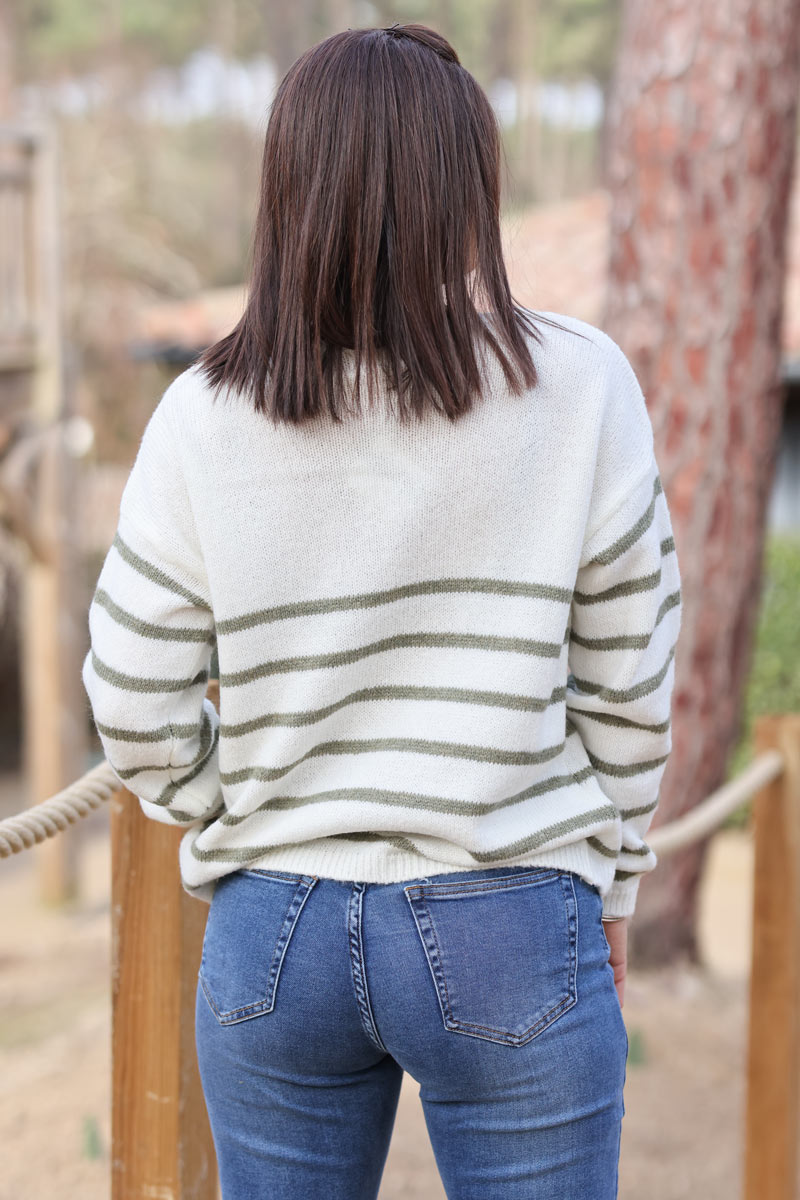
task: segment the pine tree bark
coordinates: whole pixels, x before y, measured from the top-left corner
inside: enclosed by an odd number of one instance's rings
[[[657,457],[672,517],[682,578],[683,618],[676,660],[672,748],[651,830],[692,808],[725,780],[727,760],[742,730],[742,703],[758,613],[765,523],[781,426],[780,343],[788,204],[796,138],[797,97],[800,86],[800,0],[673,0],[669,5],[626,0],[617,73],[611,99],[608,185],[611,193],[610,283],[604,326],[631,358],[643,387],[654,426]],[[665,860],[641,884],[629,941],[631,962],[664,962],[680,955],[698,961],[695,933],[698,887],[709,838]]]

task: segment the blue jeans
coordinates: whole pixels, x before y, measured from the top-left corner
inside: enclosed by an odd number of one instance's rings
[[[195,1034],[199,1068],[217,1156],[223,1200],[375,1200],[384,1169],[404,1071],[420,1084],[420,1098],[438,1169],[449,1200],[615,1200],[628,1043],[601,917],[601,892],[572,871],[524,866],[456,872],[392,884],[353,882],[272,870],[241,869],[219,880],[210,906],[197,985]]]

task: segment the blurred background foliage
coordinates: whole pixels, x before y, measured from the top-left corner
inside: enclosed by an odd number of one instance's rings
[[[765,542],[760,610],[755,636],[751,669],[743,698],[741,734],[738,743],[727,764],[726,779],[735,778],[753,757],[752,738],[754,721],[759,715],[800,711],[800,616],[800,537],[773,531],[767,535]],[[729,817],[726,827],[747,827],[751,805],[748,801]]]
[[[10,48],[7,86],[23,116],[45,114],[59,126],[65,333],[84,398],[82,408],[97,415],[106,460],[128,461],[132,431],[141,427],[141,405],[134,399],[122,413],[118,397],[141,391],[142,369],[131,360],[124,333],[147,303],[193,297],[205,289],[237,285],[246,278],[264,133],[271,99],[280,79],[299,53],[338,30],[420,20],[450,36],[462,61],[489,93],[504,132],[503,206],[506,213],[523,212],[533,204],[584,194],[602,182],[605,103],[619,34],[620,0],[301,0],[291,5],[239,0],[7,0],[0,19],[0,36]]]

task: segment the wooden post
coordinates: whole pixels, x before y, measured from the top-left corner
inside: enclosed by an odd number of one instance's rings
[[[197,1063],[194,1032],[196,984],[209,905],[188,895],[181,885],[177,850],[183,832],[145,817],[135,795],[122,788],[111,801],[112,914],[112,1200],[141,1200],[142,1196],[166,1200],[217,1200],[216,1158]],[[218,682],[210,682],[207,694],[218,704]]]
[[[777,748],[784,755],[784,772],[755,795],[753,815],[755,847],[754,888],[748,1046],[744,1192],[745,1200],[795,1200],[798,1195],[798,1119],[800,1112],[800,713],[760,717],[755,725],[755,753]]]
[[[18,137],[30,159],[30,181],[25,197],[29,210],[24,226],[27,238],[19,306],[32,320],[36,340],[31,379],[31,415],[40,431],[50,430],[53,436],[43,440],[30,516],[40,547],[29,554],[23,577],[21,628],[25,767],[29,805],[34,805],[61,790],[85,771],[88,748],[87,706],[80,673],[86,638],[86,598],[77,539],[77,466],[62,438],[54,434],[55,423],[70,414],[63,381],[61,284],[61,234],[58,210],[59,169],[55,125],[49,123]],[[59,904],[78,895],[78,845],[82,834],[76,826],[34,848],[41,901]]]

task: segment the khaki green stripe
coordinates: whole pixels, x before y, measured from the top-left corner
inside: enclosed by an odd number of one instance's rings
[[[213,733],[207,756],[195,765],[192,770],[178,781],[171,781],[157,797],[148,802],[157,806],[166,808],[170,806],[174,797],[178,795],[180,790],[200,775],[217,748],[219,737],[218,728]],[[171,815],[178,821],[194,820],[199,819],[186,811],[170,809]],[[217,799],[221,801],[221,791]],[[143,771],[146,768],[138,768]]]
[[[581,781],[594,775],[592,768],[588,765],[571,774],[551,776],[528,787],[522,791],[497,801],[473,802],[414,793],[366,787],[330,789],[302,796],[280,795],[268,799],[246,814],[225,813],[218,822],[224,826],[240,824],[263,811],[286,811],[303,808],[316,803],[351,801],[381,804],[388,807],[400,807],[458,816],[480,816]],[[616,815],[616,809],[612,807],[612,813]]]
[[[681,602],[681,590],[679,589],[665,596],[660,606],[657,615],[655,624],[656,628],[666,614],[671,609],[679,606]]]
[[[620,816],[623,821],[629,820],[630,818],[648,814],[654,811],[657,808],[659,801],[658,797],[656,800],[646,805],[636,807],[628,809],[620,809]]]
[[[91,651],[93,668],[98,677],[115,686],[134,693],[174,693],[183,691],[192,686],[208,682],[208,669],[200,670],[193,678],[184,679],[158,678],[146,678],[129,675],[111,667],[100,659],[92,647]]]
[[[599,838],[594,838],[591,836],[586,840],[590,846],[605,858],[619,858],[618,853]],[[621,846],[619,854],[637,854],[641,858],[646,858],[650,852],[650,846],[646,845],[640,846],[635,850],[628,850],[627,846]]]
[[[537,698],[512,693],[485,691],[452,687],[432,687],[409,685],[385,685],[359,689],[328,705],[313,710],[269,713],[238,723],[222,723],[221,733],[227,737],[241,737],[265,727],[301,727],[319,722],[350,704],[366,701],[397,700],[444,701],[504,708],[519,711],[540,712],[565,699],[567,690],[564,686],[555,688],[549,698]]]
[[[646,649],[650,643],[653,634],[621,635],[616,635],[604,638],[592,638],[584,637],[571,630],[569,635],[572,643],[585,649],[602,651],[624,649]],[[653,633],[668,611],[680,605],[681,594],[680,589],[665,596],[658,610],[653,629]]]
[[[608,565],[616,560],[622,554],[632,547],[653,523],[656,501],[658,496],[663,490],[660,475],[656,474],[653,481],[653,496],[646,510],[638,520],[606,549],[593,556],[588,565]]]
[[[659,723],[644,723],[612,713],[594,711],[572,708],[567,699],[567,710],[572,713],[576,713],[582,718],[587,718],[605,724],[620,728],[634,728],[658,734],[665,733],[671,726],[671,716]]]
[[[660,585],[662,577],[662,572],[660,567],[656,572],[645,576],[625,580],[599,592],[589,593],[576,590],[574,594],[574,603],[578,605],[587,605],[599,603],[604,603],[619,597],[634,595],[657,589]]]
[[[599,592],[589,593],[576,590],[573,596],[575,604],[584,605],[606,602],[621,596],[633,595],[656,589],[661,583],[664,568],[660,565],[657,571],[647,575],[625,580]],[[670,537],[661,543],[661,552],[662,558],[670,549],[674,550],[674,540]],[[670,595],[680,595],[679,591]]]
[[[540,764],[559,756],[565,748],[566,740],[536,752],[507,751],[492,747],[416,738],[397,738],[345,739],[318,743],[293,762],[278,767],[253,766],[219,774],[221,782],[226,785],[235,785],[251,779],[267,782],[282,778],[304,762],[316,757],[331,755],[365,754],[388,751],[457,758],[499,765],[523,766]],[[573,726],[566,736],[578,732]]]
[[[587,844],[592,848],[605,857],[616,859],[618,854],[614,849],[608,846],[595,836],[591,835],[586,838]]]
[[[471,856],[477,863],[486,863],[517,856],[539,847],[556,836],[579,831],[596,820],[608,818],[609,812],[608,807],[604,806],[551,825],[511,844],[485,852],[469,851]],[[375,840],[384,841],[404,851],[419,855],[423,854],[410,838],[395,834],[366,832],[354,832],[352,833],[327,835],[332,838],[344,840]],[[589,837],[586,842],[592,843],[597,842],[597,838]],[[604,850],[616,858],[615,853],[604,846]]]
[[[482,577],[448,577],[432,580],[425,580],[388,589],[281,604],[258,610],[218,622],[218,630],[222,633],[240,632],[263,623],[306,616],[370,608],[415,596],[457,593],[469,593],[528,597],[568,603],[571,598],[571,589],[549,584],[541,584]]]
[[[199,748],[194,758],[189,763],[178,765],[169,763],[167,767],[162,763],[138,765],[132,768],[117,770],[118,776],[124,780],[146,771],[158,771],[184,769],[203,762],[207,758],[209,748],[212,738],[212,727],[208,713],[204,707],[199,736]],[[174,740],[174,734],[171,733],[171,739]]]
[[[397,834],[361,831],[355,831],[348,833],[325,835],[332,840],[337,840],[361,842],[366,841],[379,841],[384,842],[406,852],[420,854],[419,850],[410,838]]]
[[[608,804],[571,818],[547,826],[515,842],[488,852],[470,852],[476,862],[485,863],[516,856],[538,847],[557,836],[580,831],[588,823],[613,817],[617,812],[612,805]],[[244,863],[252,861],[277,848],[275,844],[200,851],[195,842],[190,849],[193,857],[202,862],[229,862]],[[383,796],[395,797],[404,795],[420,803],[409,804],[405,801],[405,807],[428,808],[437,798],[398,793],[386,793],[376,792],[374,796],[366,795],[363,799],[381,803],[396,804],[396,799],[382,800]],[[574,781],[571,775],[555,786],[565,786]],[[333,798],[335,794],[321,793],[320,798]],[[346,798],[361,798],[345,791]],[[474,812],[479,806],[468,805],[468,810]],[[419,853],[411,842],[410,848]],[[586,775],[580,772],[582,779]]]
[[[303,727],[320,721],[349,704],[367,700],[407,699],[449,701],[506,708],[517,711],[540,712],[565,699],[567,690],[564,686],[554,688],[550,698],[538,698],[508,693],[444,687],[439,688],[409,685],[388,685],[360,689],[331,704],[314,710],[270,713],[238,723],[220,723],[220,735],[229,738],[244,736],[263,728],[272,727]],[[197,728],[193,723],[164,725],[148,730],[134,730],[96,723],[99,731],[118,740],[139,743],[158,742],[174,736],[191,736]]]
[[[184,726],[172,726],[168,724],[162,725],[149,730],[140,731],[109,725],[95,720],[95,725],[99,733],[115,740],[136,744],[153,743],[172,740],[176,735],[174,730],[189,730],[185,736],[190,736],[196,729],[196,725]]]
[[[669,757],[669,752],[653,759],[626,764],[617,764],[599,758],[587,749],[587,755],[595,770],[603,774],[618,778],[627,778],[646,773],[657,768],[666,762]]]
[[[601,638],[591,638],[583,637],[573,631],[571,635],[571,642],[577,646],[590,650],[601,651],[624,649],[647,649],[653,634],[617,635]]]
[[[130,631],[149,638],[175,642],[196,642],[213,644],[216,640],[214,633],[204,629],[181,627],[167,627],[142,620],[117,604],[105,589],[97,588],[92,601],[106,610],[116,623]]]
[[[238,672],[220,674],[220,687],[241,686],[266,676],[301,670],[313,670],[351,664],[378,653],[405,648],[459,648],[521,653],[548,658],[559,658],[564,644],[496,635],[462,634],[442,632],[434,633],[400,634],[347,650],[314,655],[304,655],[269,661]]]
[[[648,695],[658,688],[666,676],[675,653],[675,644],[674,642],[663,666],[657,673],[631,688],[623,689],[614,689],[587,679],[582,679],[574,676],[576,685],[579,690],[590,695],[595,695],[604,700],[614,702],[626,702],[636,700]],[[577,708],[573,711],[580,712]]]
[[[553,838],[584,829],[587,824],[607,819],[615,813],[613,805],[603,805],[571,818],[554,823],[513,842],[497,848],[490,852],[470,852],[477,862],[485,863],[516,856],[539,848]]]
[[[421,855],[420,849],[412,839],[403,835],[380,832],[352,831],[354,832],[326,835],[333,840],[360,842],[366,841],[387,843],[403,851]],[[618,857],[617,851],[607,845],[594,835],[588,835],[585,840],[590,847],[604,857],[614,859]],[[598,812],[605,816],[607,811],[603,808],[572,819],[568,824],[578,831],[596,818]],[[512,856],[508,853],[509,847],[505,847],[480,856],[480,861],[489,861]],[[621,852],[640,854],[646,856],[650,852],[648,846],[636,851],[628,851],[623,847]],[[525,846],[525,850],[533,849],[537,844],[541,844],[541,834],[534,834],[534,845]],[[472,851],[472,858],[477,856]]]
[[[188,600],[197,607],[211,612],[211,607],[206,600],[181,584],[163,571],[135,552],[125,541],[118,529],[112,543],[122,558],[136,571],[145,578],[174,593]]]

